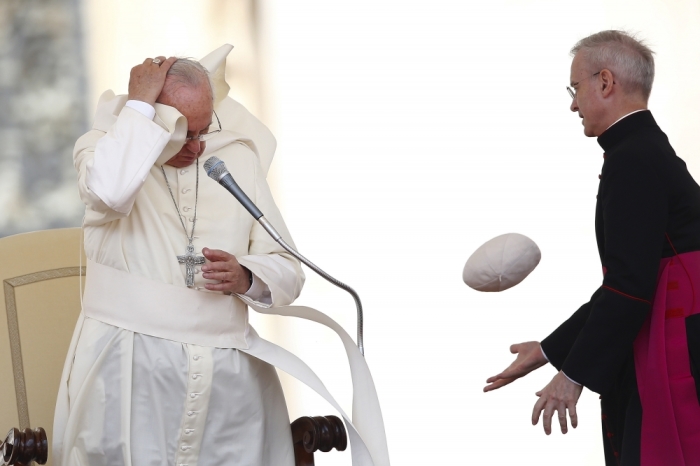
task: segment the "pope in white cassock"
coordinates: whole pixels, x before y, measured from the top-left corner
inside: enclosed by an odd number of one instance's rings
[[[81,197],[85,204],[84,234],[88,268],[83,313],[59,396],[54,443],[54,464],[68,466],[91,465],[294,465],[287,408],[274,367],[239,350],[248,330],[245,300],[264,306],[289,304],[299,295],[304,279],[299,262],[284,252],[237,202],[204,174],[198,159],[207,148],[225,162],[242,187],[286,238],[290,238],[272,198],[264,176],[276,144],[269,130],[230,98],[214,115],[215,91],[204,67],[194,61],[157,57],[132,68],[128,96],[102,95],[93,129],[78,140],[74,153]],[[226,129],[238,124],[239,134],[220,127],[219,118]],[[235,293],[243,300],[224,295]]]
[[[227,95],[229,88],[224,79],[225,59],[232,46],[222,46],[200,62],[161,57],[149,58],[131,70],[128,96],[116,96],[109,90],[101,96],[92,130],[77,141],[74,153],[81,197],[85,204],[84,239],[88,264],[82,311],[71,343],[59,391],[54,425],[53,464],[60,466],[167,466],[248,465],[293,466],[294,458],[288,412],[274,365],[305,383],[336,407],[347,425],[354,465],[388,466],[389,462],[381,411],[368,367],[348,334],[327,316],[307,307],[287,307],[300,293],[304,278],[298,261],[284,251],[237,201],[205,174],[198,157],[214,155],[224,162],[241,187],[288,243],[290,238],[265,179],[277,143],[267,128]],[[259,312],[299,317],[325,324],[339,335],[348,355],[354,390],[352,419],[345,413],[314,373],[297,357],[259,337],[248,324],[248,305]]]

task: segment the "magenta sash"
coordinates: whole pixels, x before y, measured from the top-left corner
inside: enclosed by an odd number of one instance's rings
[[[686,317],[700,312],[700,250],[663,259],[660,265],[657,287],[652,310],[635,341],[634,346],[636,375],[642,408],[641,445],[641,466],[688,466],[700,464],[700,405],[691,368],[686,331]]]

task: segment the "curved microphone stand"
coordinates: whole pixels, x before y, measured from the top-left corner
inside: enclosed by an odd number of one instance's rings
[[[228,171],[225,165],[221,160],[214,156],[208,159],[204,164],[204,168],[208,176],[216,181],[227,189],[249,212],[260,224],[277,243],[296,258],[329,282],[338,287],[348,292],[353,298],[355,302],[357,310],[357,346],[364,357],[363,330],[363,314],[362,305],[358,294],[349,286],[336,279],[324,271],[302,255],[283,240],[281,236],[265,217],[262,213],[241,189]]]

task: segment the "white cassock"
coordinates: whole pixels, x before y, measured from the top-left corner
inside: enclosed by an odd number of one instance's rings
[[[298,359],[258,337],[247,322],[247,304],[262,312],[299,316],[326,324],[338,332],[348,351],[356,394],[364,407],[354,409],[355,423],[339,409],[348,426],[354,465],[389,465],[383,424],[371,377],[348,336],[323,314],[309,308],[286,308],[300,293],[304,277],[299,263],[280,247],[238,202],[199,168],[198,189],[196,165],[180,169],[163,164],[181,148],[187,129],[184,117],[173,108],[157,104],[154,119],[126,105],[126,98],[107,91],[100,99],[93,129],[77,141],[74,156],[81,197],[85,203],[84,236],[88,267],[83,309],[71,346],[59,392],[54,429],[54,464],[58,466],[161,466],[252,465],[293,466],[294,460],[289,420],[282,390],[273,364],[297,377],[338,407],[314,374]],[[276,144],[271,132],[233,99],[218,99],[215,107],[224,130],[208,143],[199,165],[212,154],[223,160],[242,188],[288,242],[292,242],[265,180]],[[193,244],[199,254],[204,247],[230,252],[254,274],[254,284],[246,295],[230,296],[206,290],[198,265],[193,290],[185,286],[185,267],[176,257],[186,253],[187,239],[162,172],[163,167],[189,235],[193,224],[196,198],[197,216]],[[224,75],[214,76],[218,94]]]

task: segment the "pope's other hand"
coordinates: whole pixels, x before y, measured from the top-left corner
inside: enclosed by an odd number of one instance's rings
[[[174,56],[167,59],[160,55],[157,59],[160,63],[154,63],[154,59],[149,58],[145,59],[143,63],[136,66],[131,69],[128,96],[129,100],[139,100],[154,105],[164,86],[167,73],[171,66],[178,59]]]
[[[536,341],[532,341],[522,343],[511,345],[510,352],[517,355],[516,360],[512,363],[501,373],[487,379],[488,385],[482,391],[488,392],[509,384],[517,379],[548,363],[542,352],[540,347],[540,343]]]
[[[218,283],[206,283],[204,287],[208,290],[230,292],[244,294],[250,287],[250,282],[251,272],[240,265],[235,256],[224,251],[216,249],[203,248],[202,253],[209,262],[202,266],[203,278],[220,282]]]

